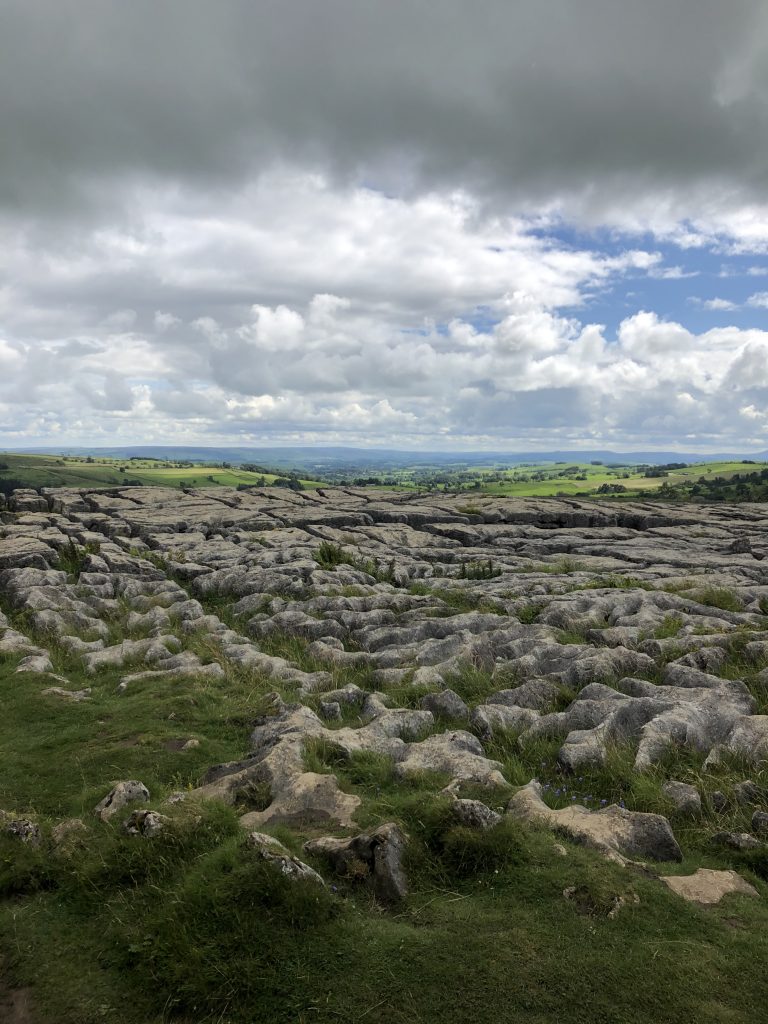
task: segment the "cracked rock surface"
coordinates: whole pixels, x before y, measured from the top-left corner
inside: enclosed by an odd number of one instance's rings
[[[331,750],[340,763],[365,753],[388,758],[398,780],[435,775],[454,793],[463,785],[492,789],[511,785],[503,764],[486,749],[498,736],[512,736],[521,749],[541,741],[557,741],[559,767],[565,774],[604,764],[617,744],[630,748],[638,772],[662,763],[671,751],[688,751],[713,766],[732,756],[758,767],[768,756],[768,508],[756,504],[695,506],[635,502],[610,504],[576,499],[513,499],[334,488],[306,490],[126,488],[17,491],[0,514],[0,654],[22,658],[17,668],[58,682],[43,692],[73,703],[96,698],[57,674],[57,659],[63,651],[95,682],[113,672],[120,700],[185,679],[226,688],[229,672],[250,672],[276,691],[254,719],[242,759],[210,768],[193,793],[244,805],[243,825],[249,829],[310,821],[352,829],[361,798],[342,789],[334,773],[309,770],[307,749]],[[664,818],[613,808],[552,810],[536,781],[512,796],[511,813],[541,819],[620,858],[679,859],[681,849]],[[97,812],[104,819],[142,794],[131,781],[107,796]],[[672,803],[698,813],[697,794],[673,780],[667,794]],[[484,815],[465,801],[460,812],[479,828],[493,827],[495,812]]]

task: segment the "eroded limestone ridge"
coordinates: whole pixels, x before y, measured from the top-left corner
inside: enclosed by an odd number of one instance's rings
[[[24,655],[17,669],[48,673],[57,699],[89,700],[89,689],[73,689],[54,669],[51,650],[66,650],[95,679],[106,670],[122,669],[117,687],[129,698],[135,684],[163,686],[170,677],[225,679],[228,668],[251,670],[275,684],[271,707],[255,725],[241,761],[211,767],[197,793],[234,802],[246,788],[260,785],[268,797],[243,817],[248,829],[308,818],[350,828],[360,798],[341,790],[334,775],[306,771],[306,742],[325,742],[344,756],[367,750],[391,758],[399,776],[434,770],[451,780],[446,791],[458,796],[461,785],[505,786],[504,766],[485,749],[497,733],[512,734],[520,746],[542,737],[559,740],[559,763],[566,772],[603,762],[615,744],[631,745],[638,771],[662,761],[670,749],[690,748],[712,764],[734,754],[753,766],[768,757],[768,508],[760,505],[700,506],[548,499],[509,499],[332,488],[297,493],[277,488],[240,491],[129,487],[125,489],[16,491],[0,509],[0,652]],[[451,685],[468,667],[488,680],[484,691],[464,700]],[[411,687],[419,700],[402,699]]]

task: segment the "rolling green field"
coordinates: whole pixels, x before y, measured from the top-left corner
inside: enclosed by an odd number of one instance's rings
[[[617,487],[617,493],[626,497],[649,496],[664,486],[674,487],[714,478],[728,479],[736,475],[758,471],[766,467],[766,463],[730,461],[689,464],[684,468],[664,470],[662,475],[645,476],[647,470],[656,468],[645,465],[541,462],[506,466],[493,466],[432,470],[414,467],[390,472],[383,484],[406,489],[424,488],[501,496],[558,496],[580,495],[613,496],[599,493],[600,487]]]
[[[672,488],[708,480],[725,479],[765,469],[766,463],[729,461],[691,464],[683,468],[664,470],[663,475],[646,476],[648,466],[545,462],[503,466],[440,468],[408,467],[387,473],[385,477],[348,478],[332,471],[326,480],[300,478],[302,486],[309,489],[336,484],[407,490],[463,491],[469,495],[534,496],[651,497],[663,487]],[[279,476],[274,473],[257,473],[223,463],[196,463],[143,459],[122,460],[100,456],[91,457],[0,453],[0,490],[13,486],[117,487],[138,483],[147,486],[196,487],[253,485],[271,486]]]
[[[670,470],[665,477],[644,477],[644,469],[638,470],[633,467],[612,468],[604,465],[598,466],[586,463],[572,463],[562,466],[551,463],[544,463],[528,468],[507,471],[505,480],[482,483],[482,491],[489,494],[517,496],[553,496],[559,494],[573,494],[596,490],[602,485],[613,484],[623,485],[628,491],[651,492],[658,490],[665,481],[671,486],[693,482],[707,476],[717,476],[728,478],[736,474],[764,468],[765,464],[746,464],[739,462],[716,462],[690,465],[684,469]],[[545,479],[536,479],[541,474]],[[579,472],[570,475],[574,469]]]
[[[268,487],[278,478],[276,474],[260,474],[222,465],[184,464],[148,459],[119,460],[100,457],[80,457],[0,453],[0,484],[5,480],[20,481],[19,486],[39,487],[46,486],[86,487],[111,486],[125,486],[134,481],[147,486],[198,487],[257,485],[262,479]],[[301,480],[303,487],[314,488],[321,485],[319,481]]]

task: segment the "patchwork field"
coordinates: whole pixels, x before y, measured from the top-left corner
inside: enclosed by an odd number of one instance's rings
[[[578,1024],[755,1024],[767,1006],[768,901],[768,507],[490,497],[339,488],[310,490],[75,486],[0,498],[0,1018],[19,1024],[121,1024],[363,1021],[546,1024],[564,1017]]]
[[[431,470],[408,468],[391,472],[388,477],[399,486],[416,489],[429,485],[434,489],[463,490],[500,496],[521,497],[564,496],[598,494],[601,487],[619,488],[613,496],[626,492],[625,497],[652,495],[664,486],[671,487],[719,478],[728,480],[737,475],[756,472],[766,468],[766,462],[702,462],[669,469],[644,465],[619,465],[571,462],[567,463],[528,463],[507,467],[492,466],[446,470]]]
[[[273,473],[251,472],[238,467],[192,463],[182,464],[154,459],[135,459],[123,460],[91,456],[85,457],[0,453],[0,484],[5,480],[17,481],[19,486],[36,487],[73,487],[125,486],[129,482],[145,486],[204,487],[248,485],[253,486],[261,482],[269,486],[279,477]],[[302,487],[317,487],[318,481],[301,480]]]
[[[662,490],[702,481],[725,480],[766,469],[768,463],[730,461],[726,462],[705,462],[657,471],[658,467],[625,464],[587,463],[527,463],[505,467],[494,466],[462,467],[402,467],[377,475],[375,468],[359,468],[355,473],[330,468],[324,478],[314,478],[292,470],[292,476],[306,489],[332,485],[359,486],[362,479],[373,489],[394,490],[465,492],[472,499],[477,494],[510,497],[592,496],[624,500],[653,495]],[[0,453],[0,490],[26,486],[38,488],[54,486],[85,487],[138,485],[194,488],[274,485],[275,480],[286,481],[287,477],[267,472],[253,472],[231,463],[205,463],[154,459],[119,459],[100,456],[63,456]],[[614,493],[604,493],[607,486]]]

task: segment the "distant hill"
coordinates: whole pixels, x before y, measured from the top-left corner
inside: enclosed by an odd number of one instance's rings
[[[768,451],[756,453],[724,453],[708,454],[672,451],[647,451],[619,452],[608,450],[498,451],[412,451],[392,449],[310,446],[288,447],[183,447],[150,445],[98,448],[68,446],[58,447],[42,447],[7,450],[32,454],[89,455],[121,459],[140,458],[155,458],[172,461],[215,462],[225,461],[237,465],[250,462],[283,470],[323,471],[338,470],[350,471],[367,469],[381,471],[406,467],[432,467],[496,465],[525,462],[587,462],[595,460],[633,464],[644,463],[656,465],[674,462],[692,463],[749,460],[768,461]]]

